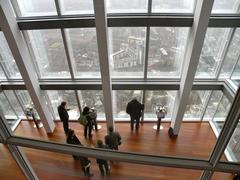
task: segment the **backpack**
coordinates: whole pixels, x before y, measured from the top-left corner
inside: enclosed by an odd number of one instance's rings
[[[81,113],[80,117],[78,118],[78,122],[79,121],[81,125],[85,126],[87,123],[87,117]]]

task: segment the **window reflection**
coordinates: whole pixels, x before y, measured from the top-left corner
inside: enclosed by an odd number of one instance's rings
[[[230,28],[208,28],[205,38],[199,62],[196,73],[196,78],[215,78],[218,68],[220,65],[224,50],[227,44],[227,40],[229,39],[230,32]]]
[[[161,90],[163,91],[146,91],[145,98],[145,103],[144,116],[144,120],[146,120],[149,118],[155,118],[153,119],[157,120],[155,109],[156,106],[163,105],[165,108],[167,113],[165,117],[166,118],[171,118],[173,109],[174,107],[174,102],[176,94],[176,91],[167,91]]]
[[[59,0],[62,14],[66,15],[79,14],[93,14],[93,1],[89,0]]]
[[[9,78],[17,78],[17,79],[21,78],[21,76],[15,61],[10,50],[7,42],[4,36],[3,32],[0,32],[0,59],[1,67],[4,68],[4,69],[6,73]]]
[[[72,57],[73,60],[74,58],[73,65],[74,70],[76,73],[76,77],[85,78],[93,78],[100,77],[100,69],[99,64],[98,49],[97,44],[96,29],[94,28],[83,28],[81,29],[69,29],[68,28],[67,33],[69,36],[70,41],[69,46],[70,53]]]
[[[137,98],[137,99],[140,103],[142,100],[142,91],[138,90],[116,90],[118,91],[113,91],[113,108],[114,118],[116,119],[123,120],[124,118],[128,118],[129,121],[129,116],[126,112],[126,107],[128,102],[132,100],[133,98]]]
[[[152,27],[150,30],[150,38],[148,58],[148,67],[147,69],[148,77],[169,77],[167,78],[174,77],[180,77],[180,73],[184,55],[188,33],[188,28],[184,28],[164,27]]]
[[[119,27],[117,28],[110,28],[109,31],[109,37],[110,41],[109,45],[110,55],[110,63],[112,71],[112,76],[115,77],[143,77],[143,66],[144,62],[145,46],[145,37],[146,29],[144,28],[123,28]]]
[[[116,0],[106,0],[106,3],[107,13],[141,13],[147,12],[147,0],[131,0],[131,2],[130,4],[128,0],[120,0],[122,1]]]
[[[54,90],[50,90],[46,92],[50,100],[52,108],[54,112],[55,117],[58,119],[59,119],[59,117],[58,113],[57,108],[61,103],[62,101],[66,101],[67,103],[67,108],[71,109],[68,112],[70,121],[71,120],[77,120],[79,117],[80,116],[79,109],[78,107],[76,98],[77,98],[74,92],[75,91],[69,90],[60,90],[56,91]]]
[[[56,7],[54,1],[55,0],[42,0],[38,1],[36,0],[32,1],[26,0],[17,0],[17,6],[19,6],[14,8],[17,9],[19,8],[20,12],[19,14],[18,12],[18,16],[24,16],[22,17],[31,16],[42,16],[57,15]]]
[[[103,95],[102,91],[98,90],[80,90],[82,91],[78,91],[80,98],[82,107],[83,109],[86,105],[87,106],[91,108],[94,107],[97,111],[97,118],[100,118],[105,120],[105,113],[103,101]]]
[[[38,66],[40,73],[41,78],[62,78],[70,77],[70,75],[67,61],[61,34],[59,30],[35,30],[33,31],[27,31],[29,36],[30,42],[35,56],[35,60]]]
[[[207,97],[210,95],[210,91],[191,91],[191,93],[188,99],[188,102],[185,110],[184,119],[196,120],[200,120],[205,106],[206,104]]]

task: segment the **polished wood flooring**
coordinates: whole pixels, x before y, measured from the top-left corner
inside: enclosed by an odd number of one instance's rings
[[[169,123],[163,123],[163,129],[158,133],[152,129],[154,123],[146,123],[141,126],[138,132],[134,131],[130,131],[129,123],[116,123],[116,128],[122,137],[122,144],[119,149],[122,151],[127,151],[158,155],[167,155],[203,159],[208,159],[216,142],[216,139],[210,126],[208,123],[182,123],[182,127],[178,137],[174,139],[169,139],[167,132],[170,125]],[[91,179],[96,180],[100,179],[117,180],[149,180],[154,180],[158,179],[169,180],[191,180],[198,179],[203,171],[194,170],[171,168],[150,166],[117,162],[111,164],[111,175],[106,177],[101,176],[95,159],[90,158],[91,162],[91,171],[94,175]],[[57,179],[88,179],[83,176],[80,165],[78,161],[74,161],[72,157],[68,155],[44,151],[27,148],[22,148],[39,178],[45,180],[56,178]],[[47,135],[43,128],[39,129],[33,128],[33,122],[22,121],[14,133],[16,135],[31,138],[65,143],[65,137],[61,122],[57,122],[55,130],[52,135]],[[1,145],[0,148],[0,152],[3,156],[0,157],[0,179],[25,179],[23,175],[10,155],[5,146]],[[83,128],[78,123],[72,122],[70,124],[70,128],[74,129],[81,142],[86,146],[95,147],[97,139],[103,139],[106,134],[106,126],[103,122],[102,127],[98,132],[93,131],[93,137],[91,141],[83,137]],[[212,179],[219,180],[231,180],[231,174],[221,173],[215,173]],[[221,160],[225,160],[224,156]]]

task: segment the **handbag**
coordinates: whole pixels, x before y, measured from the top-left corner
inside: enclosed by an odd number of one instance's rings
[[[87,123],[87,119],[85,115],[81,114],[79,118],[78,117],[78,121],[79,121],[81,125],[85,126]]]

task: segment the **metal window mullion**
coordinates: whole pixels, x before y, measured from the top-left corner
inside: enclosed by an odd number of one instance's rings
[[[2,94],[3,93],[5,97],[13,111],[17,118],[19,118],[18,114],[17,113],[13,107],[5,92],[3,90]]]
[[[41,73],[40,68],[37,62],[37,58],[36,57],[32,46],[31,43],[27,43],[30,42],[29,33],[28,35],[27,31],[22,31],[23,36],[28,48],[32,62],[33,62],[33,65],[36,70],[36,71],[38,78],[41,78]]]
[[[145,102],[146,90],[143,90],[142,93],[142,104],[146,105],[145,104]],[[144,109],[146,108],[144,108],[142,113],[141,120],[142,124],[144,121]]]
[[[61,14],[61,10],[59,2],[59,0],[55,0],[55,4],[58,16],[59,16],[63,15]]]
[[[240,60],[240,52],[238,58],[238,59],[235,64],[233,69],[232,70],[231,74],[230,75],[230,79],[232,79],[232,76],[235,71],[236,68]]]
[[[71,75],[71,79],[74,79],[75,78],[73,70],[73,67],[70,55],[68,44],[66,36],[66,33],[64,29],[61,29],[62,38],[63,38],[64,47],[67,59],[69,70]]]
[[[149,45],[150,37],[150,27],[147,27],[146,30],[146,38],[145,47],[146,45],[145,52],[144,67],[144,80],[148,79],[147,78],[147,74],[148,60]]]
[[[15,12],[16,18],[20,18],[18,17],[22,16],[22,14],[18,4],[18,1],[16,0],[11,0],[11,3],[13,8]]]
[[[208,96],[207,99],[207,100],[204,105],[204,109],[201,115],[201,121],[203,121],[204,116],[208,106],[210,100],[212,96],[213,91],[211,91]]]
[[[148,0],[148,14],[151,14],[152,12],[152,0]]]
[[[5,75],[7,80],[9,80],[9,78],[10,80],[9,75],[5,70],[1,62],[0,61],[0,65],[4,74]],[[0,56],[1,58],[1,53]]]
[[[82,113],[82,108],[80,98],[78,92],[78,90],[74,90],[76,97],[77,102],[80,114]]]
[[[220,64],[218,67],[216,75],[216,79],[220,79],[219,78],[224,62],[226,61],[224,61],[228,52],[228,50],[231,44],[232,38],[233,40],[234,33],[236,29],[235,27],[233,30],[230,30],[229,35],[230,37],[227,43],[225,43],[225,47],[222,51],[222,56]]]

